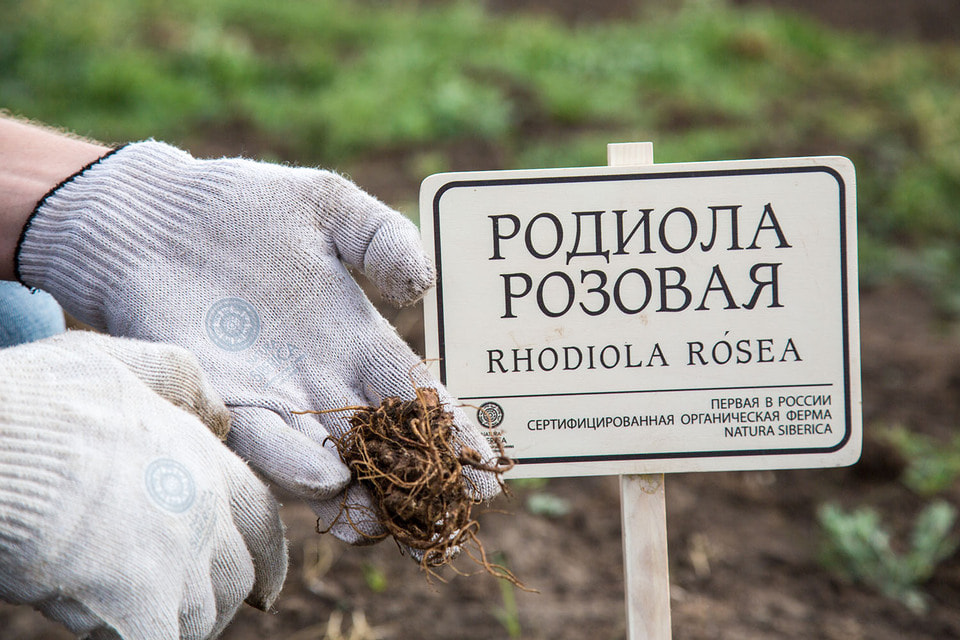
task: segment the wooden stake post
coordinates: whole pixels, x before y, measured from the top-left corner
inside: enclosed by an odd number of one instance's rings
[[[627,629],[629,640],[669,640],[671,636],[670,596],[664,474],[620,475],[621,512]],[[648,142],[608,144],[607,153],[609,166],[635,166],[653,164],[653,144]]]
[[[671,624],[664,474],[620,475],[622,533],[625,580],[626,615],[629,640],[667,640],[671,638]]]

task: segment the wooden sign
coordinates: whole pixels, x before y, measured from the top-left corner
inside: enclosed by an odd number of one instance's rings
[[[816,157],[639,166],[433,174],[422,184],[420,205],[422,236],[438,267],[438,284],[425,301],[427,357],[438,358],[441,382],[474,411],[477,421],[499,433],[517,463],[510,478],[843,466],[857,461],[862,446],[857,281],[855,178],[852,164],[843,157]]]

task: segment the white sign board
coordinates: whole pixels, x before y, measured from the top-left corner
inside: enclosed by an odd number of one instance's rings
[[[510,478],[843,466],[857,461],[862,445],[854,166],[844,157],[819,157],[703,163],[437,174],[426,178],[421,189],[421,229],[438,268],[438,285],[425,301],[427,357],[439,359],[439,378],[483,424],[499,433],[517,464]]]

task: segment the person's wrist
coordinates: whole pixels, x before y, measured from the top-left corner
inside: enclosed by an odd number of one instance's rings
[[[15,280],[15,251],[23,228],[40,200],[60,183],[110,151],[108,147],[95,142],[71,137],[58,132],[10,118],[0,118],[0,230],[0,279]]]
[[[184,230],[170,221],[169,193],[178,193],[192,203],[186,210],[198,210],[202,204],[192,186],[188,168],[194,161],[190,154],[154,140],[124,145],[108,152],[55,188],[42,199],[24,228],[15,256],[15,275],[22,284],[48,291],[75,318],[97,329],[114,332],[108,324],[110,315],[106,305],[120,284],[132,276],[133,270],[153,268],[167,256],[165,252]]]

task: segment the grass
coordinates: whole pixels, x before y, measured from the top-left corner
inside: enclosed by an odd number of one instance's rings
[[[499,583],[502,605],[496,608],[491,612],[506,632],[508,637],[513,640],[522,638],[522,627],[520,621],[519,609],[517,604],[515,592],[515,585],[508,581],[501,579]],[[506,559],[499,552],[493,560],[498,564],[506,565]]]
[[[153,137],[201,149],[242,133],[263,157],[337,166],[383,150],[409,149],[443,168],[442,145],[494,147],[504,167],[603,165],[606,141],[653,140],[658,162],[817,154],[847,155],[858,168],[862,282],[865,286],[902,276],[934,291],[945,310],[960,313],[960,239],[960,45],[928,45],[842,33],[775,11],[735,8],[717,0],[674,3],[679,9],[647,12],[633,20],[571,26],[545,16],[491,14],[478,2],[302,0],[268,4],[251,0],[148,0],[135,3],[89,0],[69,2],[0,0],[7,19],[0,28],[0,106],[110,142]],[[424,163],[413,161],[411,175]]]
[[[717,0],[670,3],[680,9],[653,11],[631,20],[571,26],[545,16],[490,14],[479,2],[301,0],[270,4],[251,0],[34,1],[0,0],[0,9],[11,18],[0,23],[0,107],[110,142],[154,137],[201,150],[241,135],[265,158],[337,166],[386,150],[404,150],[412,185],[431,171],[448,170],[447,145],[493,147],[505,168],[604,165],[606,141],[654,140],[657,162],[815,154],[845,154],[857,165],[862,284],[868,286],[902,276],[935,292],[948,311],[960,312],[960,44],[925,45],[834,31],[796,17],[768,10],[735,8]]]

